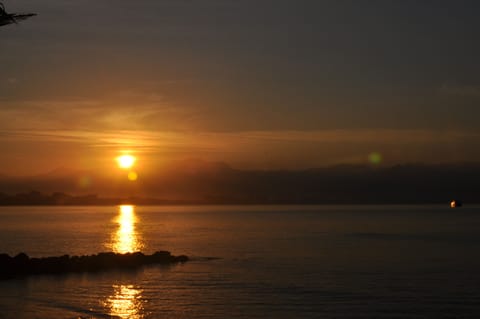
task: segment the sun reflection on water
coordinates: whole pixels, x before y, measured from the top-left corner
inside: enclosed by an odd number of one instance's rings
[[[110,315],[115,316],[121,318],[126,318],[137,319],[144,318],[144,313],[142,295],[143,290],[136,288],[132,285],[113,285],[114,291],[113,295],[108,298],[106,302],[106,306],[110,309]]]
[[[131,205],[119,205],[118,214],[113,221],[118,225],[117,229],[111,235],[112,242],[106,245],[116,253],[125,253],[141,251],[144,246],[140,233],[137,232],[136,225],[139,220],[135,213],[135,207]],[[143,306],[144,301],[142,297],[143,290],[133,285],[115,284],[112,287],[114,291],[112,295],[108,297],[104,303],[104,306],[109,309],[110,315],[120,318],[126,318],[139,319],[145,317],[145,312]]]
[[[123,205],[119,207],[119,214],[115,220],[118,224],[118,229],[113,235],[113,242],[112,247],[114,252],[119,253],[123,253],[140,251],[143,247],[143,244],[139,235],[137,232],[135,227],[138,220],[135,211],[135,207],[131,205]]]

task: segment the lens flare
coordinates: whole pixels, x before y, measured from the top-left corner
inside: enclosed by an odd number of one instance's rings
[[[127,176],[130,181],[136,181],[138,178],[138,174],[136,172],[132,171],[128,173],[128,176]]]
[[[377,152],[373,152],[369,155],[368,159],[371,164],[375,165],[379,165],[382,161],[383,159],[381,154]]]

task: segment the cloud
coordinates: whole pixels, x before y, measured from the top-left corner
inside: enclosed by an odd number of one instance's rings
[[[348,130],[285,131],[254,131],[232,132],[211,132],[153,131],[131,130],[111,130],[105,131],[83,130],[58,130],[6,130],[0,131],[0,138],[8,136],[13,138],[44,141],[66,141],[88,143],[92,140],[109,142],[113,145],[120,143],[124,140],[134,139],[138,140],[139,145],[148,146],[163,146],[166,141],[176,140],[181,144],[188,140],[195,141],[204,140],[206,145],[228,145],[233,141],[239,144],[246,143],[275,143],[279,142],[290,143],[306,142],[325,143],[371,143],[371,142],[388,144],[392,143],[399,144],[416,144],[457,142],[469,138],[480,138],[480,133],[472,131],[465,131],[447,130],[443,131],[427,130],[360,129]]]
[[[480,143],[480,133],[469,131],[393,130],[337,130],[315,131],[255,131],[233,132],[162,131],[126,130],[110,130],[106,131],[84,130],[2,130],[0,134],[0,143],[46,143],[50,144],[61,143],[71,148],[79,147],[88,148],[104,154],[109,154],[122,150],[131,150],[152,159],[170,159],[190,157],[197,157],[212,160],[226,161],[234,164],[258,167],[264,165],[275,167],[314,167],[341,163],[366,162],[370,153],[374,151],[382,153],[388,163],[417,162],[440,162],[456,160],[462,161],[480,159],[480,152],[472,151],[470,146],[474,143]]]
[[[0,100],[0,125],[5,130],[43,130],[47,129],[66,130],[121,130],[154,129],[159,125],[167,129],[171,129],[175,126],[182,130],[181,121],[188,116],[189,110],[179,107],[157,92],[146,92],[136,89],[131,89],[112,93],[107,96],[94,98],[80,98],[47,99]],[[157,121],[150,120],[155,118]]]

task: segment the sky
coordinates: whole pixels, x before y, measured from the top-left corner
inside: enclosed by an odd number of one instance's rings
[[[470,162],[480,162],[480,62],[480,2],[463,0],[450,1],[438,0],[288,0],[131,0],[4,0],[9,12],[35,12],[39,15],[16,25],[0,26],[0,173],[12,175],[38,174],[62,167],[77,169],[115,169],[114,158],[126,150],[136,154],[139,167],[152,169],[166,162],[190,158],[229,163],[236,168],[299,169],[349,163],[366,163],[373,152],[381,154],[382,164]]]

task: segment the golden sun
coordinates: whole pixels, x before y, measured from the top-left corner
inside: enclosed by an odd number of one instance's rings
[[[116,160],[117,162],[119,167],[123,169],[127,169],[132,168],[136,161],[136,159],[134,156],[130,155],[123,155],[116,158]]]

